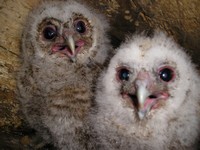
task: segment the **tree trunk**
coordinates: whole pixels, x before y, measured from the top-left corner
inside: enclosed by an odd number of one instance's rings
[[[118,47],[128,34],[145,31],[149,33],[155,29],[160,29],[164,31],[168,34],[174,37],[177,42],[186,49],[188,53],[192,56],[194,62],[200,65],[200,53],[199,55],[200,47],[199,45],[200,41],[200,0],[126,0],[84,0],[90,5],[100,12],[105,14],[110,21],[111,25],[111,29],[110,33],[113,46]],[[14,148],[18,144],[19,149],[21,145],[27,145],[30,141],[28,136],[30,130],[27,131],[26,126],[24,123],[19,103],[15,98],[16,84],[16,74],[20,64],[20,44],[23,28],[26,23],[26,18],[30,10],[38,4],[42,0],[22,0],[18,1],[10,0],[0,0],[0,26],[1,24],[0,32],[1,36],[0,37],[0,142],[0,148],[11,148],[13,143],[15,143]]]

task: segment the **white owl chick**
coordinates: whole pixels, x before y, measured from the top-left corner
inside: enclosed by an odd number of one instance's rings
[[[195,68],[190,59],[178,45],[171,39],[162,33],[157,33],[152,37],[138,36],[134,36],[122,45],[118,50],[116,54],[111,60],[107,70],[101,76],[97,87],[96,106],[97,107],[90,117],[94,130],[98,136],[99,144],[102,149],[126,149],[136,150],[140,149],[145,150],[193,149],[197,149],[200,136],[200,78]]]
[[[108,24],[105,18],[99,14],[96,14],[93,9],[88,8],[84,4],[68,0],[70,1],[46,1],[32,11],[29,16],[23,33],[22,42],[22,66],[18,76],[18,97],[22,104],[23,110],[26,117],[31,126],[37,130],[43,137],[48,142],[52,141],[58,149],[84,149],[84,143],[86,139],[84,138],[83,123],[86,116],[91,105],[91,99],[93,96],[93,87],[96,79],[107,57],[110,46],[106,33],[108,29]]]

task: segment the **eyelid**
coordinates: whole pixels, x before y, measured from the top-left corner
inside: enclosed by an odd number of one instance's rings
[[[43,30],[48,27],[49,27],[55,30],[56,31],[57,31],[57,27],[55,25],[51,24],[47,24],[43,29]]]
[[[164,65],[160,66],[157,70],[158,73],[162,70],[166,68],[167,68],[173,71],[175,70],[174,67],[173,67],[169,65]]]

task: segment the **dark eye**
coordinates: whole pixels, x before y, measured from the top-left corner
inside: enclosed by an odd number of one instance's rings
[[[45,39],[51,40],[55,38],[57,35],[57,34],[56,30],[51,27],[46,27],[43,31],[43,35]]]
[[[159,73],[160,78],[164,81],[167,82],[171,81],[174,77],[174,71],[172,69],[168,68],[164,68],[160,70]]]
[[[124,68],[123,68],[119,70],[118,73],[118,79],[122,81],[128,81],[129,79],[129,73],[130,73],[128,69]]]
[[[81,33],[85,33],[86,29],[86,26],[84,22],[82,21],[77,21],[75,24],[75,28],[77,32]]]

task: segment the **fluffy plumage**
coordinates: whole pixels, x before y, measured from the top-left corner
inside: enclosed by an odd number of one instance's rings
[[[139,36],[134,36],[121,45],[116,54],[111,60],[107,70],[100,76],[97,90],[96,101],[97,105],[93,113],[90,117],[91,124],[98,136],[99,146],[103,149],[130,149],[134,150],[143,149],[147,150],[190,149],[197,149],[200,136],[200,78],[195,68],[187,54],[171,39],[166,36],[162,33],[156,33],[153,37]]]
[[[84,4],[73,1],[46,1],[32,11],[28,17],[27,25],[24,30],[22,41],[22,66],[18,76],[18,85],[19,100],[21,101],[24,113],[30,125],[38,131],[46,141],[51,142],[51,141],[60,149],[84,149],[84,140],[83,122],[88,113],[88,111],[91,106],[91,99],[93,96],[93,86],[107,56],[107,54],[110,48],[106,32],[108,28],[108,24],[105,18],[86,6]]]

